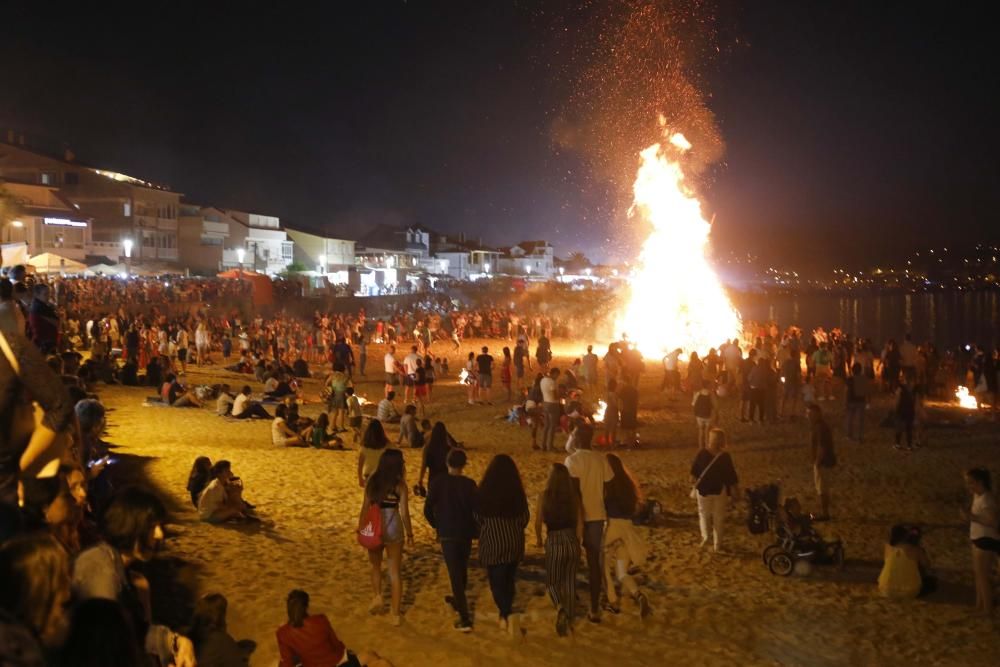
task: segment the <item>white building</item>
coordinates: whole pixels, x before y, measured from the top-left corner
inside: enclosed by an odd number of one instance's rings
[[[283,273],[294,260],[294,244],[281,227],[279,217],[231,210],[225,211],[235,224],[230,224],[230,247],[223,252],[223,268],[242,268],[272,275]],[[240,260],[242,250],[242,263]]]
[[[537,276],[546,279],[551,279],[557,275],[553,246],[545,241],[524,241],[506,250],[499,260],[501,273],[520,276]]]

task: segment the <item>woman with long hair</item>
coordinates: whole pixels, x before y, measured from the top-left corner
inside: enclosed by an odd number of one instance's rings
[[[629,572],[630,566],[640,566],[645,562],[648,551],[648,547],[632,520],[640,509],[641,493],[635,479],[617,455],[609,453],[607,459],[614,474],[613,479],[605,486],[605,504],[608,520],[604,543],[604,571],[606,583],[607,603],[605,609],[616,614],[620,612],[619,598],[615,583],[620,584],[623,594],[627,594],[636,602],[641,619],[649,614],[648,601]]]
[[[187,486],[193,506],[197,508],[200,495],[208,484],[212,479],[211,471],[212,463],[209,457],[200,456],[195,459],[189,475]]]
[[[34,648],[40,650],[40,646],[55,644],[64,623],[64,608],[70,598],[70,573],[69,558],[64,548],[51,536],[43,532],[30,535],[16,537],[4,543],[0,551],[0,611],[6,612],[4,616],[12,618],[27,631],[31,639],[25,639],[29,650],[31,640],[37,643]]]
[[[546,534],[544,543],[547,590],[557,610],[556,631],[561,636],[566,636],[570,630],[575,610],[577,566],[580,560],[581,545],[583,538],[583,518],[582,501],[566,466],[554,462],[544,492],[539,496],[535,516],[536,546],[542,546],[542,529],[544,524]]]
[[[309,614],[310,597],[306,591],[295,589],[288,594],[286,605],[288,622],[279,627],[276,634],[280,657],[279,667],[294,667],[299,664],[305,667],[316,665],[336,665],[346,667],[391,667],[390,663],[380,657],[374,652],[356,654],[346,648],[343,642],[339,640],[325,614]]]
[[[357,468],[359,486],[364,488],[368,479],[376,470],[389,441],[381,422],[377,419],[371,419],[362,438],[362,445],[359,451],[359,456]]]
[[[404,459],[401,450],[387,448],[380,458],[377,468],[365,483],[365,495],[359,519],[360,530],[370,507],[377,504],[381,512],[381,546],[368,551],[371,568],[371,581],[374,595],[369,611],[378,612],[383,607],[381,566],[383,555],[383,548],[387,552],[389,577],[391,586],[391,623],[398,626],[401,621],[400,611],[402,592],[401,569],[405,531],[406,540],[412,547],[413,533],[410,521]]]
[[[425,474],[427,474],[427,489],[435,477],[448,473],[447,457],[451,449],[458,445],[449,433],[443,422],[437,421],[432,429],[428,442],[423,446],[420,471],[418,477],[418,486],[423,486]]]
[[[479,561],[486,567],[491,591],[499,612],[500,627],[512,631],[516,630],[516,618],[511,623],[517,568],[524,556],[525,544],[524,532],[529,520],[529,508],[521,477],[513,459],[504,453],[494,457],[486,468],[479,487],[478,506],[475,516],[480,529],[479,544]]]
[[[226,616],[228,601],[223,595],[215,593],[204,596],[196,603],[189,632],[190,637],[194,644],[198,666],[204,667],[243,667],[249,664],[249,654],[239,646],[233,637],[228,634],[226,627]]]

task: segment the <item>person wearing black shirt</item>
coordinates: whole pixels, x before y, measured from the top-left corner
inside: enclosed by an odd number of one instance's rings
[[[483,346],[481,354],[476,357],[476,361],[478,372],[478,383],[480,392],[480,396],[485,403],[490,404],[489,400],[492,383],[492,371],[494,360],[492,356],[488,354],[488,347]]]
[[[725,490],[730,500],[738,497],[738,478],[731,456],[726,450],[726,434],[722,429],[714,428],[709,433],[706,448],[699,451],[694,460],[690,471],[693,483],[696,490],[700,529],[702,538],[700,546],[707,544],[711,529],[713,536],[713,544],[715,551],[719,551],[727,505],[727,496],[722,494]]]
[[[460,632],[469,632],[472,628],[471,618],[469,614],[466,593],[468,566],[472,540],[477,536],[477,525],[474,515],[476,508],[477,486],[475,481],[461,474],[468,458],[462,449],[453,449],[447,456],[448,474],[435,477],[431,482],[424,508],[424,515],[430,525],[436,529],[452,588],[452,595],[448,600],[460,617],[453,626]]]

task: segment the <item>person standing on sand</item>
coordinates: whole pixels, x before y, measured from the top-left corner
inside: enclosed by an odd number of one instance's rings
[[[711,390],[712,384],[709,380],[703,380],[702,387],[695,392],[691,403],[696,421],[697,435],[697,442],[699,449],[704,448],[706,443],[709,430],[713,423],[717,421],[717,409],[714,395]]]
[[[727,503],[739,497],[738,490],[738,477],[730,455],[726,450],[726,433],[717,427],[709,431],[706,449],[699,450],[694,460],[690,472],[696,493],[701,538],[700,546],[705,547],[711,534],[715,551],[720,552]]]
[[[821,504],[821,514],[813,519],[817,521],[826,521],[830,519],[829,506],[830,487],[837,460],[834,449],[831,429],[823,417],[821,407],[814,403],[808,406],[808,414],[811,426],[811,454],[815,488]]]
[[[544,491],[539,497],[535,514],[536,546],[542,547],[542,528],[544,524],[546,534],[544,544],[545,558],[546,586],[551,599],[557,610],[556,630],[559,636],[566,636],[571,628],[575,613],[577,568],[580,558],[580,546],[584,536],[583,506],[568,470],[564,464],[554,462]]]
[[[460,616],[453,627],[460,632],[472,631],[472,621],[470,616],[465,592],[468,578],[468,564],[473,539],[478,535],[478,529],[474,516],[477,503],[477,487],[475,482],[462,474],[467,461],[466,453],[460,449],[453,449],[447,455],[447,474],[437,476],[430,484],[424,507],[424,515],[431,527],[436,529],[452,590],[452,595],[445,599]]]
[[[587,390],[591,392],[598,383],[598,356],[593,353],[593,345],[587,345],[587,353],[582,358],[582,374]]]
[[[614,475],[613,480],[606,486],[605,505],[608,517],[608,525],[604,542],[604,549],[607,602],[605,609],[614,614],[620,613],[619,597],[615,585],[616,581],[621,585],[622,591],[637,603],[640,618],[645,618],[650,612],[648,601],[633,577],[629,573],[630,566],[642,566],[647,558],[648,546],[632,520],[638,512],[641,498],[638,485],[619,457],[608,453],[606,457]]]
[[[371,581],[374,595],[368,611],[378,613],[383,607],[381,562],[385,550],[388,561],[388,570],[391,587],[390,621],[393,626],[401,625],[401,604],[402,594],[401,563],[403,555],[404,537],[412,547],[414,540],[410,519],[403,453],[396,449],[386,449],[379,459],[378,467],[365,484],[365,494],[358,522],[360,532],[370,506],[377,505],[381,513],[381,546],[367,551],[371,567]]]
[[[400,366],[395,357],[396,347],[390,344],[384,357],[385,387],[385,394],[387,395],[395,389],[399,384],[399,380]]]
[[[526,342],[519,338],[513,352],[513,362],[516,373],[517,385],[520,389],[525,372],[525,368],[531,371],[530,356]]]
[[[590,609],[587,619],[594,624],[600,622],[600,602],[603,580],[602,556],[607,515],[605,504],[605,488],[615,475],[606,457],[591,449],[593,430],[589,425],[582,424],[574,430],[573,436],[567,442],[567,449],[572,452],[564,461],[581,498],[584,516],[584,526],[583,545],[587,556],[590,597]]]
[[[562,405],[559,401],[557,381],[561,371],[557,368],[552,368],[539,384],[542,395],[542,405],[545,421],[541,447],[542,451],[553,451],[555,434],[558,427],[562,413]]]
[[[972,544],[972,557],[976,594],[976,611],[990,617],[993,611],[993,575],[997,561],[997,554],[1000,550],[1000,532],[998,528],[999,513],[997,503],[992,491],[991,477],[989,471],[984,468],[974,468],[967,471],[965,478],[967,487],[973,498],[970,510],[961,510],[962,517],[970,522],[970,537]]]
[[[869,381],[865,374],[861,363],[855,362],[852,367],[850,376],[846,380],[846,412],[845,417],[847,438],[856,440],[859,444],[863,441],[864,419],[869,392]]]
[[[518,628],[518,616],[513,613],[517,567],[524,558],[525,544],[524,532],[530,518],[527,499],[519,471],[513,459],[509,455],[499,454],[492,459],[480,481],[476,517],[479,528],[479,563],[486,567],[492,596],[498,609],[500,627],[515,635]]]

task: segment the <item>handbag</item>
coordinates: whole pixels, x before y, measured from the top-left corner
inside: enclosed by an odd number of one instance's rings
[[[693,485],[689,494],[691,499],[697,500],[698,496],[698,491],[697,487],[708,471],[721,456],[723,452],[719,452],[703,470]]]
[[[380,506],[376,503],[370,503],[360,523],[357,536],[358,543],[363,547],[369,550],[379,549],[383,546],[382,537],[382,516]]]

